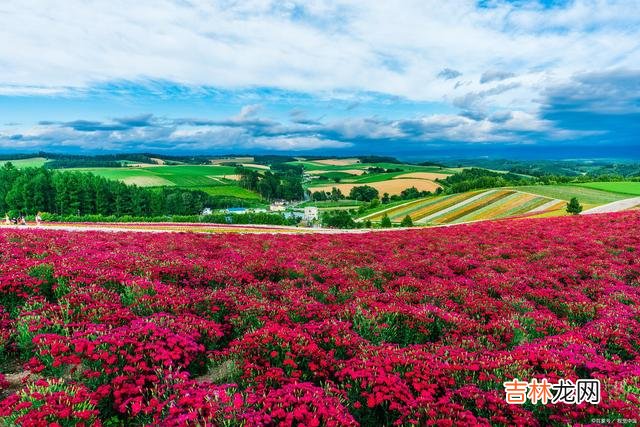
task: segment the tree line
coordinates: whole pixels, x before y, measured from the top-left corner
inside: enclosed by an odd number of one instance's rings
[[[31,215],[41,211],[63,215],[108,215],[125,216],[189,215],[201,213],[204,208],[221,208],[239,204],[238,199],[215,198],[202,191],[165,187],[156,189],[144,188],[106,179],[87,172],[55,171],[44,168],[32,168],[18,169],[9,162],[0,167],[0,213],[10,212],[14,215],[24,214]]]
[[[278,199],[289,200],[302,200],[304,197],[304,190],[302,184],[302,168],[295,166],[282,164],[277,166],[275,171],[268,171],[261,172],[241,166],[237,166],[235,170],[236,174],[240,175],[240,187],[259,193],[265,199],[270,201]]]
[[[445,193],[449,194],[466,192],[471,190],[489,188],[512,186],[533,185],[542,183],[540,179],[535,177],[528,177],[512,173],[501,173],[479,168],[469,168],[449,176],[444,179],[438,179],[437,182],[443,185]]]
[[[420,191],[413,187],[408,188],[404,190],[398,195],[389,195],[386,191],[379,199],[379,192],[376,188],[368,185],[351,187],[348,197],[350,200],[354,200],[366,202],[371,202],[377,199],[383,204],[404,200],[409,200],[422,197],[426,197],[432,195],[431,191]],[[336,201],[348,198],[342,192],[339,188],[333,187],[331,191],[315,191],[310,194],[311,200],[316,201]],[[439,189],[436,193],[439,194],[441,190]]]

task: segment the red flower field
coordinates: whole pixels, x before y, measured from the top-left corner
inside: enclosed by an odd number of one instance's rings
[[[0,230],[0,425],[88,425],[353,426],[416,425],[559,425],[640,418],[640,213],[629,213],[485,223],[444,228],[364,234],[261,235],[75,232],[36,230]],[[601,403],[507,405],[503,381],[600,379],[602,386]]]

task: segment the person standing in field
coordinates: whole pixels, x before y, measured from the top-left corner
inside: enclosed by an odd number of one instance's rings
[[[38,212],[35,217],[36,225],[39,226],[41,225],[42,218],[41,216],[41,212]]]

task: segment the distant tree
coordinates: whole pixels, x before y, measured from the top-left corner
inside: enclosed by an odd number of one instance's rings
[[[386,204],[390,202],[389,193],[385,192],[381,200],[382,204]]]
[[[381,220],[380,225],[384,228],[388,228],[392,227],[392,224],[390,219],[386,213],[385,213]]]
[[[412,227],[413,225],[413,223],[411,217],[408,215],[406,215],[401,222],[401,226],[404,227]]]
[[[573,215],[577,215],[581,213],[583,209],[583,206],[579,203],[577,198],[573,197],[567,204],[566,211],[571,214]]]
[[[379,194],[377,189],[367,185],[362,186],[357,186],[352,188],[350,192],[349,197],[354,200],[369,202],[374,199],[377,199]]]
[[[330,194],[329,198],[333,201],[337,201],[345,198],[343,194],[339,188],[333,187]]]
[[[349,213],[343,210],[339,210],[332,214],[328,214],[323,217],[323,225],[327,227],[337,228],[344,229],[352,228],[356,228],[356,224]]]
[[[401,197],[406,200],[421,197],[421,193],[418,191],[416,187],[411,187],[406,189],[401,192]]]
[[[312,200],[315,201],[326,201],[327,199],[327,193],[324,191],[314,191],[311,196]]]
[[[372,224],[370,220],[366,220],[364,224],[364,227],[367,228],[371,228],[372,226]]]

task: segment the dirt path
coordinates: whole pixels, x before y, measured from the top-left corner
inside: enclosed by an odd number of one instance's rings
[[[624,199],[586,210],[582,214],[593,214],[602,213],[617,212],[630,209],[640,205],[640,197],[634,197],[632,198]]]

